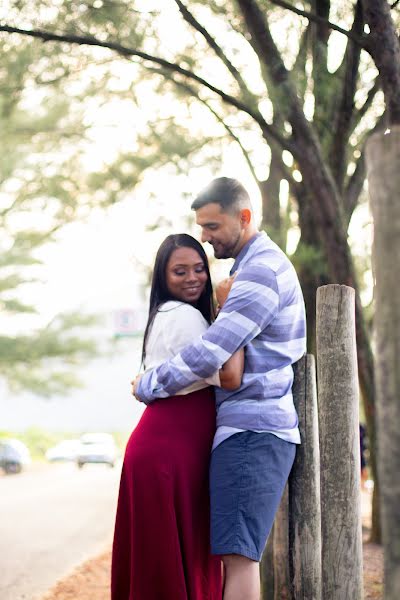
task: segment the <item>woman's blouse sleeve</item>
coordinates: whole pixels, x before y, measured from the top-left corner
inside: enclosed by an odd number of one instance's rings
[[[167,313],[164,325],[163,338],[169,354],[174,355],[178,354],[184,347],[190,344],[207,331],[209,325],[199,310],[188,304],[182,304]],[[219,370],[203,381],[211,385],[220,386]]]

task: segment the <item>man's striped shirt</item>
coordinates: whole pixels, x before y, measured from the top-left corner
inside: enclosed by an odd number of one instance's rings
[[[292,366],[306,351],[306,326],[304,300],[296,272],[288,258],[274,242],[264,233],[258,233],[242,248],[234,263],[231,272],[237,274],[228,297],[216,320],[202,336],[172,359],[143,375],[137,389],[138,396],[147,404],[158,398],[171,396],[181,389],[200,379],[208,377],[223,365],[234,352],[245,347],[245,363],[241,386],[236,390],[230,392],[216,387],[217,423],[218,431],[228,433],[220,436],[219,443],[233,432],[241,430],[268,431],[290,442],[299,443],[298,421],[292,398],[293,371]]]

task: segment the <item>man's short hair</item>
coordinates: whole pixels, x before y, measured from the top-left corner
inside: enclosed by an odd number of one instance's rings
[[[252,208],[250,198],[248,192],[240,182],[234,178],[220,177],[213,180],[200,192],[191,205],[192,210],[197,210],[208,204],[213,203],[219,204],[222,212],[235,213],[244,208]]]

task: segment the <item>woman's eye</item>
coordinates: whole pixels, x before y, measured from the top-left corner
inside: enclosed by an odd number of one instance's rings
[[[174,273],[176,274],[174,275],[181,276],[185,275],[185,272],[183,271],[175,271]]]
[[[195,269],[196,274],[197,273],[200,273],[205,271],[205,267],[203,266],[201,267],[199,267]]]

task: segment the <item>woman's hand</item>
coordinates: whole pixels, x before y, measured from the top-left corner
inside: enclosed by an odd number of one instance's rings
[[[217,286],[215,291],[218,307],[221,308],[224,304],[228,296],[237,273],[234,273],[233,275],[221,281]]]
[[[138,395],[137,394],[137,388],[141,375],[137,375],[135,379],[131,381],[132,390],[131,392],[134,397],[139,401],[141,401]]]

